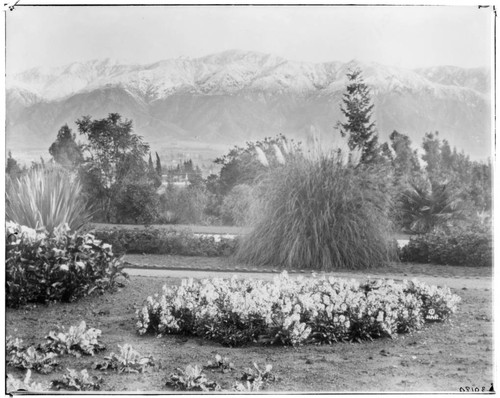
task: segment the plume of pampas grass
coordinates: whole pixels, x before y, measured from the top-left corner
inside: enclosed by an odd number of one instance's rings
[[[260,163],[267,167],[269,166],[269,163],[265,154],[263,150],[258,146],[255,147],[257,158],[258,159]]]

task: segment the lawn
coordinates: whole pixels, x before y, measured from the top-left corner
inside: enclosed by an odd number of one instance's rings
[[[173,229],[179,231],[190,231],[196,234],[226,234],[237,235],[245,233],[248,230],[242,227],[230,226],[212,226],[194,225],[172,224],[156,224],[150,226],[154,228],[165,229]],[[145,225],[133,224],[115,224],[93,223],[89,226],[93,229],[103,230],[115,228],[126,229],[142,229],[146,228]]]
[[[102,329],[102,340],[108,349],[92,357],[83,356],[78,358],[67,355],[61,357],[61,369],[48,375],[32,374],[34,381],[48,381],[59,378],[68,366],[78,370],[87,368],[91,374],[103,376],[102,391],[172,391],[165,384],[168,377],[176,368],[192,364],[204,365],[217,354],[229,357],[235,366],[235,370],[226,374],[205,370],[208,378],[217,381],[225,389],[230,389],[245,369],[255,362],[260,365],[271,364],[278,380],[265,387],[268,392],[357,391],[409,391],[459,392],[460,387],[485,387],[487,391],[493,382],[492,321],[492,296],[490,279],[486,278],[484,283],[475,284],[463,289],[451,289],[463,299],[457,313],[447,322],[427,325],[423,330],[391,339],[382,339],[357,343],[340,343],[328,346],[305,346],[297,347],[252,345],[239,348],[228,348],[216,343],[198,338],[171,335],[160,338],[151,335],[139,336],[135,330],[135,310],[142,307],[143,299],[159,291],[164,284],[180,284],[179,278],[131,276],[130,283],[117,293],[91,296],[74,303],[59,303],[24,307],[19,309],[6,309],[6,334],[22,338],[26,344],[42,343],[45,335],[57,325],[76,325],[85,320],[88,326]],[[117,374],[112,371],[101,372],[92,368],[93,363],[102,359],[112,351],[118,352],[118,346],[128,342],[143,355],[152,355],[162,364],[143,374]],[[19,377],[25,372],[7,367],[7,372]]]

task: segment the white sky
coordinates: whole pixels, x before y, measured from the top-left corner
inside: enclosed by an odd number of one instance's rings
[[[253,50],[278,55],[288,59],[311,62],[359,60],[409,68],[438,65],[453,65],[466,67],[491,66],[492,31],[491,27],[492,9],[479,9],[475,6],[297,6],[107,6],[38,7],[18,5],[13,12],[6,11],[6,43],[7,73],[14,73],[36,66],[55,66],[77,61],[108,57],[139,63],[147,63],[180,56],[197,57],[229,49]]]

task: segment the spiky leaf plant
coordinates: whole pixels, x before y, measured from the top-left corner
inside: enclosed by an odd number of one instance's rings
[[[82,193],[82,187],[77,178],[61,168],[55,167],[35,168],[19,179],[8,181],[6,193],[6,219],[34,229],[46,228],[49,233],[53,232],[56,227],[67,223],[72,231],[76,231],[90,221],[91,214],[87,205],[87,201]]]

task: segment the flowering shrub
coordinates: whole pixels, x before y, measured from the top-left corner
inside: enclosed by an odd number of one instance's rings
[[[224,238],[217,240],[213,237],[209,236],[196,236],[191,232],[151,228],[141,229],[136,229],[132,230],[123,229],[101,230],[95,232],[95,236],[99,239],[113,246],[114,250],[118,253],[122,254],[126,253],[133,254],[164,254],[190,256],[228,256],[235,252],[237,244],[237,240]]]
[[[102,243],[90,234],[82,235],[70,234],[68,226],[60,226],[50,235],[44,231],[38,231],[9,222],[6,229],[6,300],[7,306],[13,307],[25,304],[29,302],[66,301],[71,301],[88,294],[97,289],[102,291],[107,289],[111,289],[121,284],[117,278],[128,276],[122,271],[123,267],[118,258],[113,254],[112,247],[108,244]]]
[[[284,272],[272,282],[257,280],[241,280],[234,277],[229,280],[217,278],[209,280],[183,280],[181,286],[163,286],[163,294],[148,297],[143,308],[137,311],[137,329],[140,334],[150,333],[163,334],[192,334],[215,340],[227,345],[233,346],[255,341],[296,345],[304,343],[329,343],[347,340],[371,339],[375,337],[390,336],[420,328],[428,320],[429,310],[440,321],[444,320],[455,311],[460,298],[452,294],[449,289],[430,286],[414,281],[405,281],[401,284],[379,280],[362,283],[329,277],[289,279],[288,273]]]
[[[437,264],[482,267],[491,267],[493,263],[493,237],[490,229],[482,227],[471,227],[467,229],[462,229],[456,228],[448,232],[437,230],[423,235],[419,235],[410,238],[409,244],[402,248],[400,255],[401,261],[406,262],[435,263]]]
[[[85,321],[82,321],[79,326],[71,326],[66,334],[63,327],[63,332],[50,331],[47,337],[47,342],[44,346],[45,349],[62,354],[70,353],[78,357],[82,355],[93,355],[97,352],[105,349],[104,345],[98,341],[101,334],[101,330],[93,328],[87,329]]]

